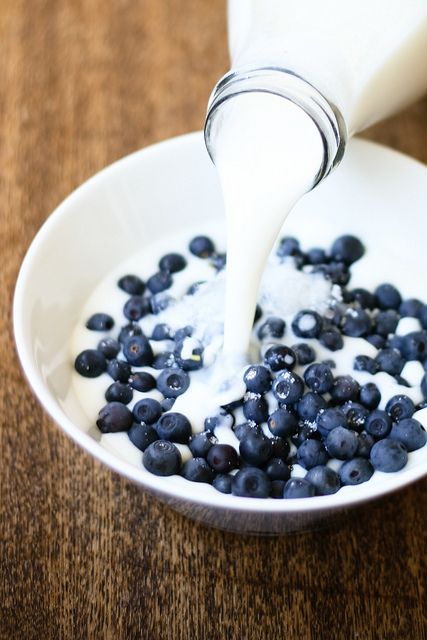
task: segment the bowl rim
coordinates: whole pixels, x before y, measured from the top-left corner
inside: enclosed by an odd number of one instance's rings
[[[405,487],[427,474],[427,470],[417,466],[396,474],[389,474],[387,485],[380,484],[373,486],[370,494],[358,495],[358,486],[345,488],[350,490],[329,495],[306,498],[281,500],[240,497],[223,494],[210,487],[203,495],[192,495],[193,483],[189,482],[187,487],[173,483],[170,479],[149,474],[142,476],[137,468],[109,451],[93,438],[74,424],[54,399],[44,383],[32,353],[32,346],[26,337],[22,311],[27,288],[31,280],[32,265],[42,253],[44,244],[63,219],[71,215],[75,198],[83,195],[96,184],[108,179],[118,170],[126,169],[127,164],[150,162],[152,157],[173,152],[179,158],[178,150],[186,146],[199,145],[204,137],[202,131],[196,131],[161,141],[129,154],[107,166],[89,178],[69,194],[44,221],[32,241],[25,255],[17,278],[13,300],[13,329],[16,347],[21,366],[30,387],[44,409],[56,424],[77,444],[96,459],[126,478],[168,501],[177,500],[228,511],[283,515],[295,513],[314,513],[320,511],[332,511],[349,508],[388,494]],[[416,160],[382,145],[364,140],[354,140],[353,144],[362,145],[366,150],[373,149],[390,154],[427,172],[427,167]]]

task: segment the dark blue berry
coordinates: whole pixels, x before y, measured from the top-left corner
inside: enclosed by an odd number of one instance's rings
[[[250,393],[246,395],[243,404],[243,413],[247,421],[252,421],[259,424],[259,423],[266,422],[268,418],[268,405],[266,400],[263,396],[259,394]]]
[[[123,404],[127,404],[131,401],[133,397],[133,393],[132,389],[128,384],[117,381],[110,385],[107,389],[105,393],[105,399],[109,402],[122,402]]]
[[[283,237],[280,241],[278,246],[276,250],[276,256],[283,258],[289,256],[297,256],[301,255],[300,243],[299,243],[298,239],[288,236],[290,237]]]
[[[365,424],[365,428],[366,432],[378,439],[386,437],[390,432],[392,423],[390,417],[384,410],[376,409],[370,413],[366,419]]]
[[[213,485],[216,490],[222,493],[227,494],[231,493],[232,482],[233,476],[226,474],[218,474],[213,481]]]
[[[372,323],[370,316],[364,309],[359,309],[356,308],[352,309],[348,309],[345,313],[342,322],[342,332],[346,335],[352,337],[361,337],[366,335],[371,331]]]
[[[186,266],[187,262],[183,255],[176,253],[170,253],[165,255],[160,259],[159,264],[159,269],[162,271],[169,271],[170,273],[174,273],[182,271]]]
[[[399,307],[399,313],[401,317],[408,317],[419,318],[421,312],[423,307],[423,303],[420,300],[413,298],[409,299],[402,301]]]
[[[370,334],[372,335],[365,336],[365,339],[377,349],[381,349],[385,347],[387,342],[385,337],[377,334]]]
[[[328,433],[325,443],[327,450],[331,456],[341,460],[350,460],[354,455],[358,446],[358,440],[356,432],[344,427],[337,427]]]
[[[152,398],[144,398],[135,404],[132,411],[135,421],[148,424],[153,424],[159,419],[162,414],[162,408],[159,402]]]
[[[264,361],[267,366],[269,366],[272,371],[291,370],[294,366],[296,362],[296,356],[292,349],[284,345],[273,345],[266,350],[264,357]]]
[[[107,367],[107,372],[113,380],[125,383],[129,381],[131,374],[131,367],[129,363],[125,361],[117,359],[113,359],[108,362]]]
[[[319,341],[323,346],[331,351],[336,351],[342,349],[344,345],[343,337],[338,329],[334,327],[329,327],[322,331],[319,336]]]
[[[355,379],[348,375],[336,376],[330,391],[331,397],[334,402],[338,404],[342,404],[349,401],[354,401],[358,399],[360,388],[359,383]]]
[[[181,454],[177,447],[169,441],[157,440],[148,446],[144,452],[143,457],[143,465],[149,472],[159,476],[168,476],[178,474],[181,468],[182,462]]]
[[[306,260],[308,264],[315,265],[321,264],[326,262],[327,260],[326,252],[321,248],[313,248],[306,252]]]
[[[150,299],[145,297],[139,296],[133,296],[128,299],[123,308],[123,313],[125,317],[131,321],[137,321],[139,320],[151,312],[151,308]]]
[[[263,311],[259,304],[257,304],[255,310],[254,318],[253,322],[254,326],[262,316]]]
[[[186,479],[193,482],[200,482],[205,483],[212,484],[214,477],[214,473],[207,462],[204,458],[192,458],[185,462],[183,466],[181,471],[181,475]]]
[[[316,354],[313,348],[309,345],[305,343],[299,343],[292,346],[292,349],[296,355],[297,359],[299,365],[306,365],[312,363],[316,358]]]
[[[272,340],[281,339],[285,332],[286,324],[284,320],[279,317],[271,316],[266,319],[266,321],[258,328],[257,335],[260,341],[267,340],[271,341]]]
[[[159,271],[153,275],[148,279],[146,284],[148,289],[152,294],[156,294],[164,291],[170,288],[173,282],[172,277],[169,271]]]
[[[411,398],[403,394],[399,394],[394,396],[388,401],[386,405],[385,410],[390,416],[393,422],[398,422],[403,419],[411,418],[415,410],[415,406]]]
[[[368,481],[372,476],[374,472],[374,469],[370,461],[362,457],[357,458],[344,462],[339,471],[339,475],[342,485],[358,485]]]
[[[300,399],[297,406],[297,410],[299,415],[302,420],[314,421],[319,411],[327,407],[327,403],[323,396],[313,392],[308,392]]]
[[[363,288],[354,288],[351,293],[353,298],[353,301],[358,303],[362,308],[371,310],[376,307],[376,300],[375,295]]]
[[[316,311],[308,310],[302,310],[296,314],[291,324],[292,330],[297,337],[306,338],[317,338],[321,333],[323,322],[321,316]]]
[[[273,387],[272,387],[274,396],[282,403],[287,404],[294,404],[302,397],[304,390],[304,383],[301,377],[292,371],[285,370],[279,373],[273,383]]]
[[[421,331],[417,331],[407,334],[401,339],[400,350],[404,358],[409,361],[416,360],[424,361],[427,356],[427,331],[423,330]]]
[[[413,418],[405,418],[393,425],[390,434],[390,438],[402,442],[409,452],[419,449],[425,445],[427,440],[427,434],[423,425],[417,420]]]
[[[421,382],[421,391],[424,398],[425,399],[427,399],[427,374],[425,374],[422,379]]]
[[[272,480],[271,483],[270,493],[270,497],[274,499],[281,499],[283,498],[283,494],[286,483],[286,481],[282,480]]]
[[[154,369],[159,370],[172,368],[175,364],[175,357],[173,352],[169,351],[164,352],[160,353],[155,356],[151,365]]]
[[[364,429],[365,421],[369,414],[369,410],[361,404],[353,401],[350,401],[343,404],[341,408],[345,415],[347,420],[347,427],[355,431],[360,432]]]
[[[175,341],[175,345],[174,354],[176,362],[180,368],[186,371],[192,371],[200,369],[203,367],[203,344],[198,340],[191,337],[188,337]]]
[[[305,477],[306,480],[314,486],[316,495],[328,495],[336,493],[340,487],[340,480],[338,474],[332,469],[326,466],[317,466],[310,469]]]
[[[240,455],[245,462],[256,466],[264,464],[271,456],[272,447],[271,440],[262,432],[254,432],[250,431],[240,443],[239,449]]]
[[[298,447],[297,454],[297,460],[299,464],[307,470],[319,465],[324,465],[328,462],[329,458],[328,452],[326,450],[324,445],[321,441],[313,439],[307,439]]]
[[[376,409],[380,402],[381,398],[381,394],[377,386],[373,383],[367,383],[361,386],[359,394],[359,400],[366,408],[371,409]]]
[[[204,426],[206,430],[211,431],[215,430],[218,427],[225,427],[229,429],[233,427],[235,423],[235,419],[233,414],[228,412],[223,409],[221,409],[216,415],[207,417],[204,422]]]
[[[155,341],[172,340],[174,337],[174,332],[168,324],[164,323],[158,323],[154,328],[152,332],[151,339]]]
[[[315,489],[314,485],[309,482],[306,478],[298,478],[294,477],[287,481],[283,493],[283,497],[287,499],[295,499],[313,497],[315,494]]]
[[[125,405],[120,402],[110,402],[100,410],[96,423],[99,429],[103,433],[112,433],[126,431],[129,429],[133,422],[133,418],[132,413]]]
[[[398,313],[393,309],[387,309],[379,312],[375,318],[375,332],[380,335],[386,337],[390,334],[394,333],[398,324],[400,317]]]
[[[169,412],[162,415],[156,424],[155,428],[160,438],[165,440],[169,440],[183,444],[188,444],[190,438],[192,433],[191,425],[187,417],[180,413],[176,412]]]
[[[176,342],[180,342],[186,338],[192,336],[194,329],[191,325],[187,325],[185,326],[180,328],[175,332],[175,336],[174,338]]]
[[[166,369],[161,372],[157,380],[157,389],[166,397],[176,398],[185,392],[188,388],[190,384],[190,379],[188,373],[178,368],[174,368],[170,369]]]
[[[160,401],[160,402],[162,409],[162,411],[167,412],[165,411],[170,411],[170,410],[173,406],[176,400],[175,398],[165,398]]]
[[[109,315],[105,313],[95,313],[87,320],[86,324],[86,328],[95,331],[107,331],[111,329],[114,325],[114,319]]]
[[[154,442],[159,439],[158,435],[154,428],[150,425],[134,422],[131,426],[127,433],[129,438],[134,445],[135,446],[143,452],[148,446]]]
[[[207,455],[210,449],[217,441],[217,439],[211,431],[203,431],[205,432],[198,433],[192,436],[190,440],[189,445],[190,450],[194,457],[201,457],[206,458]]]
[[[98,344],[97,349],[104,355],[107,360],[110,360],[116,357],[120,350],[120,345],[118,341],[112,338],[108,337],[101,340]]]
[[[271,437],[272,451],[272,458],[280,458],[286,461],[289,455],[290,450],[290,446],[288,441],[281,437]]]
[[[145,284],[138,276],[129,274],[130,275],[126,275],[119,279],[118,284],[119,288],[131,295],[142,295],[145,289]]]
[[[200,258],[207,258],[211,256],[215,251],[215,247],[213,241],[209,237],[205,236],[196,236],[190,241],[189,248],[190,252],[194,255]]]
[[[403,352],[404,336],[396,335],[392,335],[387,337],[387,339],[385,343],[385,347],[389,348],[393,348],[399,350],[402,354]]]
[[[84,377],[93,378],[100,376],[107,368],[107,362],[105,357],[101,351],[93,349],[86,349],[77,356],[75,360],[74,366],[77,372]]]
[[[308,439],[320,440],[321,436],[320,431],[317,430],[316,425],[311,422],[302,422],[298,427],[296,433],[291,436],[291,440],[297,448],[304,442]]]
[[[186,293],[188,295],[194,295],[200,288],[202,286],[207,282],[205,281],[200,281],[193,283],[188,289]]]
[[[378,372],[379,366],[375,359],[369,356],[365,355],[359,355],[355,357],[353,364],[353,369],[356,371],[365,371],[369,373],[374,374]]]
[[[214,471],[221,473],[226,473],[238,467],[239,465],[239,457],[236,450],[231,445],[225,444],[214,444],[209,450],[207,456],[207,461]]]
[[[211,255],[209,260],[211,265],[218,271],[221,271],[226,265],[226,254],[224,253],[216,253],[215,251],[215,253]]]
[[[419,313],[418,317],[420,321],[421,325],[423,329],[427,330],[427,306],[425,303],[420,310]]]
[[[150,365],[153,361],[153,352],[150,344],[147,338],[143,334],[141,335],[127,338],[123,344],[123,355],[130,364],[136,366],[143,366]]]
[[[290,477],[290,471],[289,466],[285,463],[283,459],[279,458],[271,458],[264,467],[263,469],[267,475],[272,481],[276,480],[280,480],[287,481]]]
[[[271,388],[272,378],[269,369],[261,365],[251,365],[245,372],[243,377],[247,390],[250,392],[261,394],[266,392]]]
[[[386,438],[375,443],[371,449],[370,460],[376,470],[384,472],[395,472],[400,470],[406,465],[408,458],[407,450],[404,444],[397,440]]]
[[[332,259],[337,262],[343,262],[347,265],[350,265],[361,258],[364,254],[365,250],[364,246],[360,240],[356,236],[350,235],[343,235],[335,240],[330,251]]]
[[[328,433],[334,429],[338,427],[347,427],[347,419],[345,413],[339,408],[335,407],[331,407],[319,412],[316,421],[317,428],[320,433],[323,437],[327,437]]]
[[[332,262],[329,264],[321,264],[313,266],[313,273],[322,273],[325,278],[329,280],[334,284],[338,284],[342,287],[348,284],[350,277],[350,273],[348,267],[345,263],[341,262]]]
[[[129,379],[129,383],[132,388],[138,391],[144,392],[148,392],[156,387],[156,380],[150,373],[146,372],[135,372],[130,375]]]
[[[142,335],[142,331],[141,327],[137,324],[132,322],[121,328],[118,338],[118,340],[122,345],[128,338],[140,335]]]
[[[268,419],[268,428],[272,434],[279,437],[286,438],[296,433],[298,426],[298,420],[294,413],[282,408],[273,412]]]
[[[383,371],[393,376],[395,375],[399,375],[405,363],[405,362],[400,353],[397,349],[391,348],[386,348],[379,351],[375,359],[376,362],[380,371]]]
[[[358,447],[355,455],[358,457],[369,458],[372,447],[375,443],[374,437],[367,433],[363,432],[358,435]]]
[[[169,307],[173,303],[175,302],[175,299],[167,293],[162,292],[160,293],[154,294],[150,297],[149,301],[151,312],[152,314],[157,315]]]
[[[245,467],[237,472],[237,473],[232,480],[232,494],[236,496],[255,498],[266,498],[270,495],[271,483],[265,472],[258,468],[254,467]]]
[[[240,441],[244,440],[248,435],[250,433],[262,433],[262,430],[259,426],[252,422],[244,422],[246,423],[241,423],[237,425],[233,428],[234,433],[237,439]]]
[[[328,365],[320,363],[313,363],[304,371],[304,381],[311,391],[318,393],[327,393],[332,387],[334,379],[332,371]]]
[[[393,309],[397,310],[401,304],[402,300],[401,296],[398,290],[393,285],[388,283],[385,283],[380,285],[375,289],[374,293],[376,297],[377,303],[378,308],[384,310],[389,309]]]

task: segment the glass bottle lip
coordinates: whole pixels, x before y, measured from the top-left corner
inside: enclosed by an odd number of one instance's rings
[[[212,137],[213,125],[220,106],[225,102],[234,97],[245,93],[258,92],[270,93],[284,98],[301,107],[313,121],[319,131],[324,149],[324,155],[322,164],[314,181],[313,187],[317,185],[342,159],[347,139],[347,131],[344,119],[338,108],[333,104],[309,82],[290,69],[273,66],[247,67],[231,70],[220,79],[213,90],[208,103],[207,113],[204,130],[205,142],[211,160],[215,163]]]

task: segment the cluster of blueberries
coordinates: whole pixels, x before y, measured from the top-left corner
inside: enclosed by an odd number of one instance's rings
[[[120,329],[117,339],[104,336],[96,348],[82,351],[75,360],[75,369],[83,376],[96,377],[105,372],[113,379],[105,394],[107,403],[98,414],[97,427],[104,433],[126,431],[133,444],[143,452],[143,466],[155,475],[166,476],[181,473],[187,480],[212,484],[218,491],[244,497],[301,498],[335,493],[342,485],[356,485],[368,481],[374,471],[395,472],[406,466],[409,452],[421,448],[427,441],[426,430],[412,415],[427,402],[417,407],[407,395],[399,394],[389,399],[383,410],[378,409],[382,396],[374,381],[361,385],[350,375],[333,376],[334,360],[317,362],[315,348],[303,340],[315,339],[332,353],[343,348],[345,336],[364,338],[377,348],[377,357],[356,356],[353,369],[375,373],[383,371],[394,377],[400,385],[410,386],[400,374],[406,362],[417,360],[427,369],[427,305],[416,299],[403,300],[393,284],[381,284],[373,293],[363,289],[349,289],[350,266],[364,254],[364,247],[357,237],[346,235],[336,239],[329,252],[316,248],[304,253],[295,238],[284,237],[276,250],[280,259],[293,259],[297,268],[320,272],[341,288],[342,302],[331,307],[323,316],[309,309],[298,312],[292,322],[292,333],[302,341],[290,347],[280,343],[285,333],[287,323],[280,317],[263,318],[262,309],[257,308],[255,321],[263,353],[263,363],[249,366],[243,375],[247,393],[240,400],[221,408],[218,415],[206,417],[204,432],[193,435],[190,422],[183,414],[171,411],[176,398],[187,390],[191,381],[191,372],[203,367],[203,345],[193,338],[191,325],[174,332],[167,324],[157,323],[148,339],[137,322],[148,314],[157,314],[169,305],[172,299],[166,292],[172,285],[173,274],[184,269],[188,263],[183,255],[175,253],[164,255],[159,262],[159,271],[144,282],[137,275],[125,275],[117,285],[130,296],[122,309],[128,323]],[[218,271],[225,266],[225,255],[217,253],[211,238],[199,236],[190,241],[189,251],[199,258],[208,259]],[[97,313],[87,320],[86,327],[94,331],[111,331],[115,321],[107,314]],[[239,441],[239,453],[233,446],[218,443],[214,429],[222,424],[231,428]],[[404,336],[394,334],[401,317],[417,318],[421,328]],[[134,390],[148,392],[155,388],[165,397],[161,402],[149,397],[138,401],[129,409]],[[155,356],[149,341],[165,341],[171,347]],[[193,457],[183,463],[177,443],[188,445]],[[291,468],[296,462],[307,471],[305,477],[291,477]],[[135,369],[146,366],[159,370],[158,377]],[[242,409],[245,420],[237,425],[234,414],[237,407]],[[420,384],[423,395],[427,400],[427,373]],[[274,397],[277,408],[271,413],[266,394]],[[343,462],[337,472],[328,463],[332,458]],[[194,294],[199,283],[195,283],[187,293]]]

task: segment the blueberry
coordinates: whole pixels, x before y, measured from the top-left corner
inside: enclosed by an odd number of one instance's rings
[[[233,476],[226,474],[218,474],[213,481],[213,485],[216,490],[222,493],[226,494],[230,494],[232,485]]]
[[[385,337],[377,334],[371,334],[365,337],[366,340],[376,348],[381,349],[385,347],[387,342]]]
[[[269,366],[272,371],[291,370],[294,366],[296,362],[296,356],[292,349],[284,345],[273,345],[266,350],[264,357],[264,361],[267,366]]]
[[[144,334],[127,338],[123,344],[123,355],[130,364],[136,366],[143,366],[150,365],[153,361],[153,352],[150,343]]]
[[[350,460],[354,455],[358,446],[358,440],[356,432],[344,427],[337,427],[331,430],[328,434],[325,442],[326,448],[331,456],[341,460]]]
[[[371,409],[376,409],[380,402],[381,398],[381,394],[378,388],[375,383],[367,383],[361,386],[359,394],[359,400],[366,408]]]
[[[295,499],[313,497],[315,494],[315,489],[314,485],[310,483],[307,479],[303,478],[298,478],[294,477],[287,481],[283,493],[283,497],[287,499]]]
[[[296,433],[291,436],[291,440],[297,448],[304,442],[309,439],[321,440],[321,436],[320,431],[317,430],[315,423],[309,422],[302,422],[298,427]]]
[[[419,312],[418,318],[423,329],[427,330],[427,305],[423,304]]]
[[[290,446],[288,441],[281,437],[271,437],[272,451],[272,458],[280,458],[286,461],[288,458],[290,450]]]
[[[281,258],[291,256],[296,256],[301,255],[300,242],[295,238],[290,236],[286,237],[285,235],[280,241],[278,246],[276,250],[276,255]]]
[[[394,396],[388,401],[386,405],[385,410],[389,415],[393,422],[398,422],[403,419],[411,418],[415,410],[415,406],[412,400],[407,395],[399,394]]]
[[[191,424],[187,418],[183,414],[176,412],[169,412],[162,415],[156,424],[155,428],[160,438],[166,440],[171,440],[178,443],[184,444],[188,444],[190,438],[192,434]]]
[[[182,464],[182,460],[180,452],[176,446],[169,441],[157,440],[148,446],[144,452],[143,457],[143,465],[149,472],[159,476],[169,476],[179,473]]]
[[[158,271],[147,280],[147,287],[152,294],[156,294],[164,291],[170,288],[173,282],[172,277],[169,271]]]
[[[161,293],[154,294],[150,297],[149,301],[150,309],[152,314],[157,315],[169,307],[172,303],[176,302],[174,298],[168,294],[164,292],[159,292]]]
[[[128,338],[140,335],[142,335],[142,328],[136,323],[132,322],[121,328],[118,338],[118,340],[122,345]]]
[[[402,339],[400,346],[400,350],[404,358],[410,361],[415,360],[419,360],[421,361],[425,359],[427,355],[427,331],[424,330],[420,331],[416,331],[405,335]]]
[[[376,299],[374,294],[363,288],[356,288],[352,290],[353,300],[359,304],[362,308],[372,310],[376,307]]]
[[[100,376],[107,368],[107,362],[105,357],[101,351],[93,349],[86,349],[79,354],[75,359],[74,366],[77,372],[84,377],[93,378]]]
[[[174,332],[168,324],[164,323],[156,324],[152,332],[151,339],[155,341],[172,340],[174,337]]]
[[[186,295],[194,295],[200,288],[200,287],[206,283],[206,281],[196,281],[198,282],[194,282],[187,290]]]
[[[221,473],[226,473],[239,466],[239,457],[235,449],[231,445],[225,444],[214,444],[209,450],[207,456],[207,461],[214,471]]]
[[[159,439],[158,435],[154,428],[150,425],[143,423],[138,423],[134,422],[131,426],[127,433],[129,438],[134,445],[143,452],[148,446],[154,442]]]
[[[85,326],[90,330],[97,331],[107,331],[111,329],[114,325],[114,320],[109,314],[103,313],[95,313],[88,319]]]
[[[150,299],[145,297],[135,295],[129,298],[125,304],[123,308],[123,313],[125,317],[131,321],[137,321],[139,320],[151,312],[151,308]]]
[[[379,369],[379,366],[375,359],[369,356],[365,355],[359,355],[355,357],[353,364],[353,369],[356,371],[365,371],[371,374],[377,373]]]
[[[181,475],[186,479],[193,482],[200,482],[205,483],[212,484],[214,477],[214,473],[207,462],[204,458],[196,457],[188,460],[183,466],[181,471]]]
[[[423,394],[424,399],[427,399],[427,374],[425,374],[422,379],[421,382],[421,386],[420,384],[422,394]]]
[[[339,474],[342,485],[359,485],[369,480],[374,473],[374,469],[370,461],[362,457],[357,458],[344,462],[339,471]]]
[[[315,247],[306,252],[306,260],[308,264],[315,265],[321,264],[327,262],[327,258],[326,253],[324,249]]]
[[[119,279],[118,284],[119,288],[131,295],[142,295],[145,289],[145,284],[138,276],[134,275],[125,275]]]
[[[174,273],[182,271],[186,266],[187,262],[183,255],[176,253],[170,253],[163,256],[160,260],[158,266],[161,271],[169,271],[170,273]]]
[[[98,343],[97,348],[105,357],[108,360],[115,358],[119,352],[121,347],[118,341],[112,338],[108,337],[103,339]]]
[[[316,338],[320,335],[322,328],[322,324],[323,324],[321,316],[316,312],[311,310],[302,310],[296,314],[291,324],[292,330],[297,337],[308,338]]]
[[[257,304],[255,310],[254,318],[253,322],[254,326],[262,316],[263,311],[259,304]]]
[[[239,470],[232,480],[232,494],[236,496],[255,498],[266,498],[270,495],[271,483],[267,475],[261,469],[254,467],[246,467],[240,470]]]
[[[347,427],[347,419],[345,413],[339,408],[331,407],[319,412],[316,421],[317,428],[320,433],[323,437],[327,436],[329,432],[338,427]]]
[[[286,438],[296,433],[298,426],[298,418],[291,412],[282,408],[280,408],[273,412],[268,419],[268,427],[271,433],[275,436]]]
[[[272,340],[281,339],[285,332],[286,324],[284,320],[279,317],[273,316],[269,316],[266,320],[259,328],[257,332],[257,335],[260,341],[267,340]]]
[[[135,404],[132,411],[135,421],[148,424],[153,424],[159,419],[162,414],[162,409],[160,403],[156,400],[152,398],[144,398]]]
[[[318,393],[327,393],[332,387],[334,379],[332,372],[329,366],[321,363],[313,363],[304,371],[304,381],[311,391]]]
[[[271,440],[262,432],[250,431],[240,443],[239,449],[240,455],[245,462],[256,466],[264,464],[270,458],[272,449]]]
[[[379,351],[375,359],[376,362],[380,370],[385,372],[391,375],[399,375],[405,363],[400,353],[397,349],[391,348],[386,348]]]
[[[176,340],[175,345],[174,354],[176,362],[180,368],[186,371],[192,371],[200,369],[203,367],[203,346],[200,341],[192,337],[186,337],[182,339]]]
[[[369,410],[361,404],[353,401],[348,401],[341,406],[341,408],[344,413],[346,417],[347,423],[348,428],[352,429],[355,431],[360,432],[364,429],[365,422],[369,414]]]
[[[376,297],[377,303],[378,308],[384,310],[389,309],[393,309],[397,310],[401,304],[402,300],[401,296],[398,290],[393,285],[388,283],[385,283],[380,285],[375,289],[374,293]]]
[[[372,323],[370,316],[364,309],[359,309],[355,308],[353,309],[349,309],[345,312],[342,323],[342,332],[346,335],[352,337],[361,337],[366,335],[371,331]]]
[[[331,397],[334,402],[338,404],[342,404],[348,401],[354,401],[358,399],[360,388],[359,383],[355,379],[348,375],[336,376],[330,391]]]
[[[226,265],[226,254],[224,253],[218,253],[216,252],[210,256],[210,263],[217,271],[221,271]]]
[[[192,336],[194,329],[191,325],[187,325],[185,326],[180,328],[175,332],[175,336],[174,338],[176,342],[180,342],[186,338]]]
[[[419,449],[425,445],[427,440],[427,434],[423,425],[417,420],[413,418],[405,418],[393,425],[390,434],[390,438],[402,442],[409,452]]]
[[[321,264],[313,266],[313,273],[322,273],[324,277],[331,281],[334,284],[336,284],[342,287],[348,284],[350,277],[350,273],[348,267],[345,263],[341,262],[333,262],[329,264]]]
[[[333,260],[337,262],[343,262],[347,265],[351,265],[358,260],[364,255],[365,249],[363,244],[356,236],[350,235],[344,235],[339,237],[333,242],[330,253]]]
[[[395,472],[400,470],[406,465],[408,458],[407,450],[405,446],[402,442],[387,438],[375,443],[371,449],[370,460],[376,470],[384,472]]]
[[[188,388],[190,384],[190,379],[188,373],[178,368],[171,369],[166,369],[161,372],[157,380],[157,389],[166,397],[170,397],[175,398],[184,393]]]
[[[265,367],[261,365],[251,365],[245,372],[243,378],[247,391],[260,394],[267,392],[270,389],[272,380],[270,371]]]
[[[407,299],[402,302],[399,307],[399,313],[401,317],[408,317],[419,318],[421,312],[423,307],[423,303],[417,299],[413,298],[411,299]]]
[[[378,409],[374,409],[368,416],[365,422],[365,428],[366,432],[378,439],[381,438],[385,438],[390,432],[392,423],[389,415],[385,411]]]
[[[133,397],[133,393],[132,389],[128,384],[117,381],[110,385],[107,389],[105,393],[105,399],[109,402],[121,402],[126,405],[131,401]]]
[[[390,334],[394,333],[397,327],[400,317],[398,313],[393,309],[386,309],[388,310],[379,311],[375,319],[375,329],[376,333],[382,336],[386,337]]]
[[[392,335],[387,338],[384,346],[388,348],[393,348],[399,350],[403,354],[404,336],[396,335]]]
[[[299,343],[292,346],[292,350],[293,350],[296,356],[299,365],[306,365],[312,363],[316,358],[316,354],[313,348],[309,345],[305,343]]]
[[[328,452],[326,450],[324,445],[321,441],[313,439],[307,439],[298,447],[297,454],[297,460],[299,464],[307,470],[319,465],[324,465],[328,462],[329,458]]]
[[[206,236],[196,236],[190,241],[189,248],[190,252],[194,255],[200,258],[207,258],[211,256],[214,252],[215,248],[214,244],[212,240]]]
[[[319,341],[323,346],[331,351],[335,351],[339,350],[343,348],[344,344],[343,338],[339,330],[334,327],[329,327],[321,332],[319,336]]]
[[[169,351],[164,352],[160,353],[155,356],[151,365],[155,370],[169,369],[175,366],[175,357],[173,352]]]
[[[355,456],[369,459],[372,447],[375,443],[374,437],[367,433],[363,432],[358,435],[358,445]]]
[[[256,434],[262,433],[262,429],[259,426],[252,422],[244,422],[246,423],[241,423],[237,425],[233,428],[234,433],[237,439],[240,441],[244,440],[250,433],[258,433]]]
[[[218,427],[225,427],[229,429],[233,427],[235,423],[235,419],[233,414],[228,412],[221,408],[219,412],[216,415],[207,417],[204,422],[205,429],[211,431],[215,430]]]
[[[160,401],[160,402],[162,409],[162,411],[167,412],[165,411],[170,411],[170,410],[173,406],[176,400],[175,398],[165,398]]]
[[[250,393],[246,395],[243,404],[243,413],[247,421],[252,421],[258,424],[267,421],[268,417],[268,406],[267,402],[263,396],[259,394]]]
[[[272,481],[276,480],[280,480],[287,481],[290,477],[290,471],[289,466],[285,463],[283,459],[279,458],[271,458],[264,467],[263,469],[267,475]]]
[[[273,387],[272,387],[274,395],[280,402],[287,404],[292,404],[298,401],[302,397],[304,390],[304,383],[301,377],[294,372],[285,370],[279,373],[273,383]]]
[[[125,405],[120,402],[110,402],[100,410],[96,423],[99,429],[103,433],[112,433],[126,431],[129,429],[133,422],[133,418],[132,413]]]
[[[207,455],[210,449],[217,441],[217,439],[211,431],[203,431],[205,432],[198,433],[192,436],[190,440],[189,445],[190,450],[194,457],[201,457],[206,458]]]
[[[336,493],[340,487],[340,480],[338,474],[332,469],[326,466],[317,466],[309,470],[305,477],[306,480],[314,486],[316,495],[328,495]]]
[[[271,483],[270,493],[270,497],[274,499],[281,499],[283,498],[283,494],[286,483],[286,481],[282,480],[272,480]]]
[[[129,381],[131,374],[131,367],[129,363],[125,361],[117,359],[113,359],[108,362],[107,367],[107,372],[113,380],[125,383]]]
[[[297,406],[297,410],[299,415],[302,420],[314,421],[317,415],[321,409],[325,409],[327,407],[327,403],[323,396],[313,392],[308,392],[300,399]]]
[[[129,379],[129,383],[132,388],[138,391],[143,392],[148,392],[156,387],[156,380],[150,373],[146,372],[135,372],[130,375]]]

